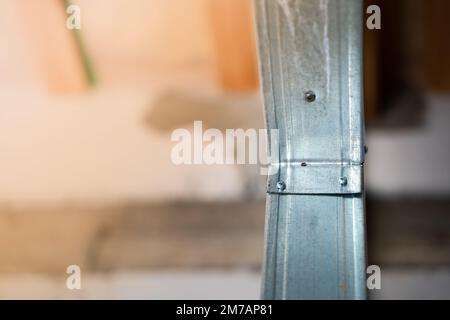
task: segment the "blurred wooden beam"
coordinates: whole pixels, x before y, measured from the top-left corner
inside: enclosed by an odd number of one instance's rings
[[[446,0],[427,0],[425,8],[426,44],[425,48],[426,72],[426,84],[428,89],[433,91],[444,92],[450,91],[450,42],[449,38],[450,30],[450,24],[448,15],[450,11],[450,1]]]
[[[379,30],[369,30],[368,28],[364,28],[364,99],[365,117],[366,125],[370,126],[374,122],[379,111],[379,85],[380,51],[379,53],[380,45],[380,34]],[[364,5],[364,9],[371,5],[379,5],[379,0],[365,0]]]
[[[71,30],[66,27],[66,20],[67,16],[65,10],[64,2],[60,0],[23,0],[15,2],[18,14],[22,22],[31,50],[30,54],[34,55],[39,72],[39,76],[46,88],[53,92],[64,93],[80,92],[88,88],[89,84],[85,73],[81,56],[74,37]]]
[[[380,40],[379,45],[379,66],[378,70],[379,76],[378,85],[379,85],[377,125],[392,129],[411,128],[422,125],[424,120],[425,106],[425,100],[424,95],[425,91],[424,78],[425,73],[424,52],[424,9],[427,5],[425,0],[379,0],[382,16],[382,27],[379,33]]]
[[[208,7],[211,19],[211,27],[213,35],[215,60],[218,79],[221,87],[227,91],[252,91],[258,89],[258,77],[257,64],[253,18],[252,5],[250,0],[212,0],[207,2]]]

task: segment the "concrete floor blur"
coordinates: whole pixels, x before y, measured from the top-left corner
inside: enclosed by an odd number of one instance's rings
[[[259,295],[260,279],[259,273],[252,272],[247,270],[232,270],[228,271],[218,270],[205,270],[201,271],[151,271],[123,272],[107,274],[102,273],[82,275],[82,290],[67,290],[66,285],[66,280],[65,276],[60,277],[37,275],[0,276],[0,299],[130,299],[150,299],[154,300],[165,299],[258,299]]]
[[[201,299],[255,299],[259,296],[264,220],[264,200],[239,203],[182,203],[166,205],[147,204],[98,208],[89,207],[33,208],[2,208],[0,218],[0,261],[0,298],[83,299],[114,299],[125,298],[148,299]],[[369,262],[382,267],[382,291],[371,291],[372,299],[441,299],[450,298],[449,237],[450,221],[448,213],[449,200],[423,199],[393,199],[368,197]],[[68,290],[65,286],[67,265],[78,264],[82,272],[82,290]]]
[[[259,299],[259,293],[261,277],[258,272],[242,269],[233,270],[170,271],[151,272],[147,271],[106,273],[89,273],[82,276],[82,290],[68,290],[65,286],[66,277],[62,276],[20,274],[13,276],[0,276],[0,299],[146,299],[154,300],[163,299]],[[389,269],[382,269],[382,289],[369,291],[370,299],[450,299],[450,268],[432,269]]]
[[[185,270],[191,268],[259,268],[262,260],[265,201],[248,201],[244,203],[189,203],[157,204],[139,204],[97,207],[90,206],[80,207],[74,206],[64,207],[0,208],[0,272],[13,273],[51,273],[58,274],[65,271],[68,265],[78,264],[84,272],[104,272],[141,269],[152,269],[163,270],[173,268]]]

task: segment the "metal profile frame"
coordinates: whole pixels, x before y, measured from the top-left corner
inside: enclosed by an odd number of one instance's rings
[[[362,0],[254,0],[255,6],[262,85],[267,128],[278,129],[279,141],[272,141],[269,134],[269,149],[272,154],[278,151],[278,160],[271,164],[276,173],[268,177],[264,273],[262,295],[263,299],[366,299],[366,270],[365,225],[363,178],[364,150],[363,138],[362,39],[363,21]]]

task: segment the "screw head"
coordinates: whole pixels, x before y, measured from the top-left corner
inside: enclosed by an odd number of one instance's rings
[[[284,182],[280,181],[278,182],[277,182],[276,186],[278,190],[279,191],[284,191],[286,188],[286,184]]]
[[[346,186],[348,183],[348,179],[345,177],[341,177],[339,180],[339,182],[341,186]]]
[[[316,94],[312,91],[307,91],[305,94],[305,100],[310,103],[314,102],[316,99]]]

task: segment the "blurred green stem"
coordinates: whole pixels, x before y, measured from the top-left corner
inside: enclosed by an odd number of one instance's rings
[[[86,77],[90,86],[94,86],[97,82],[97,78],[90,58],[84,44],[81,33],[79,29],[74,29],[70,31],[72,31],[80,56]],[[65,11],[69,6],[73,4],[73,0],[62,0],[63,2]]]

